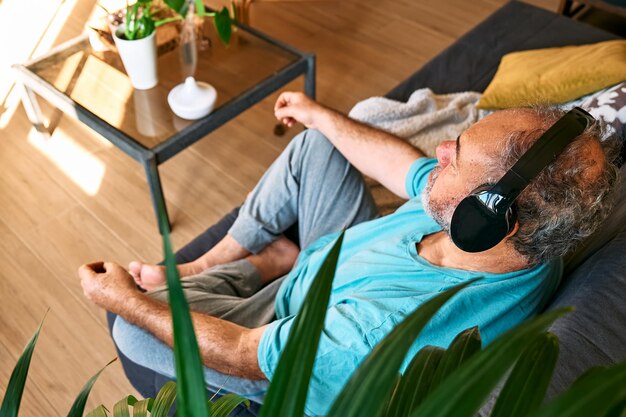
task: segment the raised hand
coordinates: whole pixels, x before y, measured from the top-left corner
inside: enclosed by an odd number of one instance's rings
[[[297,122],[301,123],[308,128],[318,128],[316,122],[320,113],[326,110],[325,107],[307,97],[305,94],[298,92],[283,92],[276,101],[274,109],[276,118],[284,124],[290,127]]]

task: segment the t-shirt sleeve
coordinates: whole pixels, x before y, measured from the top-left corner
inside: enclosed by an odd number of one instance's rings
[[[428,181],[428,176],[437,163],[437,159],[422,157],[415,160],[409,170],[405,180],[405,187],[408,195],[411,198],[418,197],[426,186]]]
[[[353,304],[339,304],[328,308],[325,328],[321,334],[314,367],[310,383],[305,411],[307,415],[325,415],[333,401],[354,371],[372,349],[366,337],[366,333]],[[260,368],[269,380],[273,378],[279,358],[286,345],[288,337],[296,316],[290,316],[273,322],[266,329],[261,338],[258,350],[258,360]]]

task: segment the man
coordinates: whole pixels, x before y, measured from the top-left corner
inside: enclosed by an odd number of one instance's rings
[[[323,415],[350,375],[372,348],[400,321],[433,295],[470,278],[482,278],[448,302],[419,336],[404,365],[424,344],[446,346],[459,331],[478,324],[487,343],[499,334],[541,310],[558,285],[563,267],[559,258],[594,231],[608,213],[616,174],[609,142],[601,142],[602,133],[594,123],[533,181],[516,202],[518,221],[504,240],[489,250],[477,253],[462,252],[447,235],[453,211],[461,200],[480,185],[495,183],[563,112],[525,109],[496,112],[466,130],[456,141],[443,142],[437,149],[437,160],[426,158],[421,152],[400,139],[351,120],[296,93],[282,93],[275,106],[276,117],[289,126],[299,122],[310,128],[292,141],[248,197],[227,236],[200,259],[180,266],[184,289],[190,304],[208,385],[260,398],[273,374],[294,318],[313,278],[340,230],[347,227],[307,402],[307,415]],[[134,362],[174,377],[172,354],[172,329],[162,268],[135,262],[129,266],[130,273],[118,265],[100,262],[80,267],[79,274],[87,298],[119,316],[112,331],[119,349]],[[410,200],[392,215],[379,218],[360,173],[370,176],[395,193]],[[297,222],[302,252],[281,234]],[[136,289],[136,284],[153,291],[144,294]]]

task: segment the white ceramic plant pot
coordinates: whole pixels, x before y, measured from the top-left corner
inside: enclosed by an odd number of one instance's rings
[[[157,49],[155,32],[145,38],[130,41],[120,37],[123,33],[123,27],[120,27],[115,33],[114,40],[127,74],[134,88],[142,90],[149,89],[157,85],[158,81],[157,72]]]

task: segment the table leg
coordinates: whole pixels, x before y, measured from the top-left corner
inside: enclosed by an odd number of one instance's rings
[[[158,170],[158,166],[155,157],[153,157],[143,161],[145,171],[146,171],[147,178],[157,222],[161,234],[171,231],[171,224],[169,218],[161,184],[160,176]]]
[[[22,100],[28,119],[36,130],[41,134],[49,138],[50,133],[47,127],[46,127],[42,112],[38,102],[37,97],[34,91],[26,85],[22,84]]]
[[[307,70],[305,76],[305,87],[304,85],[305,94],[310,98],[314,100],[316,96],[316,64],[315,55],[310,55],[307,59]]]

